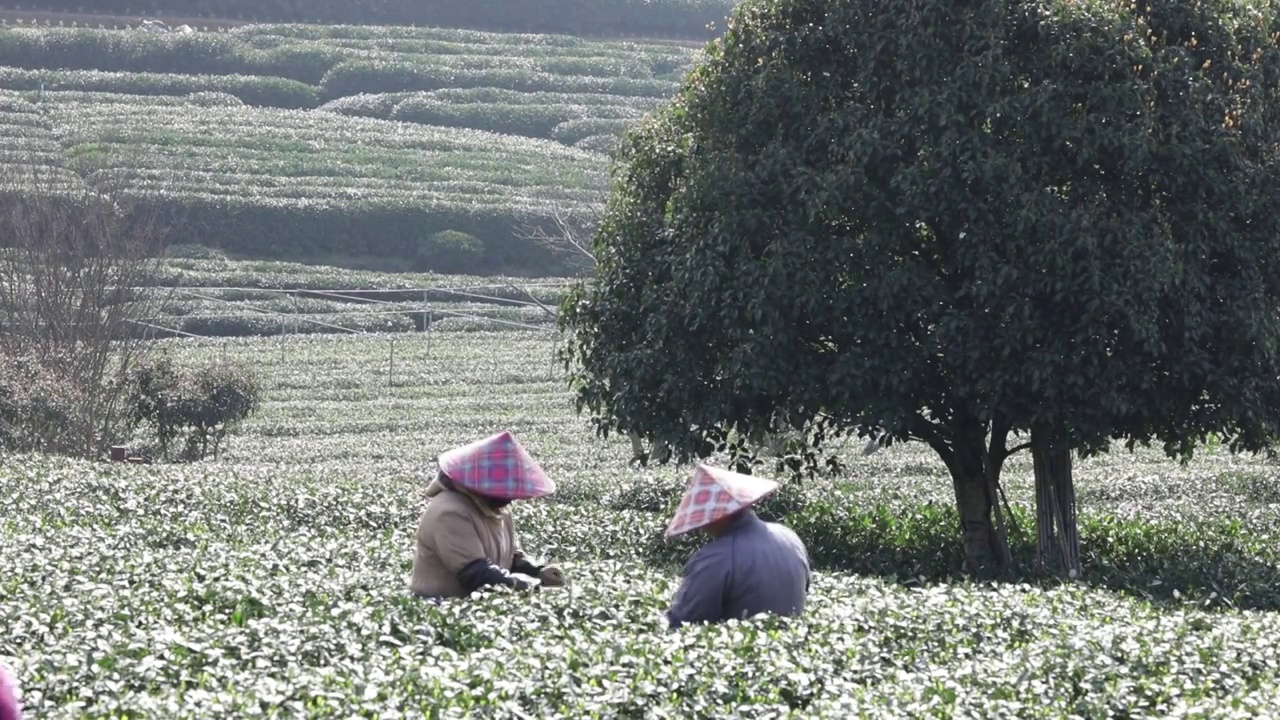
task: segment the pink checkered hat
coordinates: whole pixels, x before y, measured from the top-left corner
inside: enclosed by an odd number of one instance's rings
[[[554,493],[556,485],[511,434],[505,431],[493,436],[444,453],[439,458],[440,469],[457,484],[470,491],[486,497],[511,500],[536,498]]]
[[[0,663],[0,720],[22,720],[21,706],[17,696],[16,682],[8,669]]]
[[[664,535],[669,539],[706,526],[754,504],[776,490],[780,486],[774,481],[699,464]]]

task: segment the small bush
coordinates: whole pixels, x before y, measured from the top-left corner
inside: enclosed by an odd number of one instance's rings
[[[167,357],[162,357],[135,369],[131,377],[131,390],[128,402],[132,427],[147,426],[155,441],[157,453],[161,458],[169,457],[174,441],[186,436],[180,458],[186,461],[203,460],[212,452],[216,457],[228,432],[260,408],[262,391],[259,379],[245,369],[222,364],[200,367],[188,373],[179,372]]]
[[[186,380],[184,391],[180,396],[179,415],[189,429],[184,456],[187,460],[204,459],[211,450],[217,455],[227,432],[260,408],[262,392],[260,380],[243,369],[224,365],[214,365],[200,368]]]
[[[420,244],[417,261],[423,270],[454,274],[465,274],[476,270],[480,265],[484,255],[484,245],[472,235],[458,231],[448,230],[433,234]]]
[[[50,367],[41,364],[34,355],[0,355],[0,449],[10,452],[71,452],[84,444],[82,434],[85,430],[77,415],[85,393],[76,383]]]
[[[197,244],[175,244],[166,249],[165,257],[179,259],[216,260],[223,261],[228,260],[226,253],[220,249]]]

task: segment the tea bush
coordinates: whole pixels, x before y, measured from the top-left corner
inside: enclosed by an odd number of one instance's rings
[[[189,718],[231,715],[342,717],[854,717],[880,718],[1259,717],[1271,712],[1280,686],[1276,537],[1280,512],[1271,500],[1276,470],[1266,462],[1212,451],[1181,467],[1147,451],[1092,459],[1077,466],[1087,573],[1075,583],[1035,575],[984,583],[957,575],[959,552],[945,469],[924,449],[898,445],[866,459],[849,447],[847,473],[786,486],[760,512],[780,516],[807,541],[817,568],[807,611],[797,620],[766,618],[667,632],[660,620],[695,537],[668,544],[658,539],[689,468],[630,469],[627,439],[600,440],[575,414],[545,335],[478,331],[398,344],[399,379],[389,387],[384,374],[385,339],[301,337],[280,357],[276,341],[174,342],[169,349],[179,370],[225,357],[228,364],[252,362],[265,378],[263,409],[243,423],[218,462],[147,466],[106,465],[10,455],[0,471],[0,659],[15,667],[31,714],[43,718]],[[534,555],[549,554],[568,570],[569,588],[526,596],[497,591],[435,605],[406,595],[413,534],[435,454],[499,428],[512,428],[561,486],[553,497],[512,505],[522,542]],[[1014,543],[1023,562],[1030,548],[1031,465],[1016,455],[1005,470],[1020,531]]]
[[[483,243],[467,233],[457,231],[447,230],[432,235],[418,248],[418,261],[421,269],[449,273],[464,273],[476,270],[481,266],[484,253]]]
[[[95,0],[91,10],[96,13],[247,19],[258,21],[301,23],[360,23],[394,25],[429,25],[474,28],[512,32],[564,32],[589,35],[618,35],[709,38],[708,23],[723,22],[733,4],[727,0],[542,0],[532,3],[525,0],[481,0],[461,4],[444,0],[385,1],[381,0],[309,0],[303,1],[218,0]],[[82,13],[86,7],[83,0],[45,0],[41,8]]]
[[[154,95],[164,96],[183,95],[206,91],[221,92],[234,96],[248,105],[290,109],[315,108],[320,104],[317,88],[292,80],[267,76],[235,75],[191,75],[148,73],[108,72],[93,70],[27,70],[12,68],[0,68],[0,89],[31,91],[70,91],[116,93],[145,96]]]
[[[528,229],[553,230],[548,216],[593,211],[606,185],[610,140],[667,101],[697,54],[693,48],[657,42],[604,42],[565,36],[496,33],[434,28],[250,25],[225,34],[175,35],[77,28],[0,28],[0,181],[37,162],[70,186],[109,182],[153,207],[175,231],[177,244],[208,246],[246,257],[302,259],[399,270],[422,268],[419,251],[437,233],[453,229],[475,237],[487,250],[476,265],[443,265],[439,268],[530,277],[571,273],[563,258],[528,240]]]
[[[207,365],[187,371],[176,369],[168,357],[154,358],[134,369],[130,378],[130,388],[125,400],[133,427],[145,426],[154,438],[158,457],[167,458],[174,440],[185,438],[180,457],[189,461],[206,459],[211,451],[216,456],[227,433],[257,410],[261,402],[261,383],[253,372],[244,367],[234,367],[222,364]]]
[[[85,432],[84,424],[78,415],[79,401],[85,391],[73,380],[33,355],[13,355],[0,352],[0,450],[7,452],[60,452],[79,446],[84,438],[76,436]]]

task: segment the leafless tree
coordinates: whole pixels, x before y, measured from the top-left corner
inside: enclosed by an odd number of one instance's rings
[[[8,166],[0,176],[0,354],[34,356],[42,366],[60,375],[83,391],[73,414],[76,427],[63,429],[74,436],[75,452],[86,455],[98,454],[114,441],[122,413],[123,381],[133,366],[145,356],[149,344],[137,321],[153,315],[154,304],[162,301],[158,294],[138,289],[151,287],[169,235],[155,212],[125,198],[123,178],[101,180],[91,185],[61,168]]]
[[[596,259],[592,247],[593,236],[602,219],[605,197],[602,192],[589,202],[576,204],[561,203],[553,206],[539,215],[531,222],[517,229],[516,235],[519,239],[535,243],[564,260],[571,270],[578,272],[591,272],[596,266]]]

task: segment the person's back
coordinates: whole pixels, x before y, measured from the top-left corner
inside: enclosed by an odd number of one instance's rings
[[[695,552],[684,569],[682,585],[667,616],[673,628],[691,622],[717,622],[732,619],[742,619],[765,613],[794,617],[804,611],[811,574],[807,550],[799,538],[792,530],[777,524],[763,522],[749,508],[731,518],[716,538]]]
[[[810,581],[810,566],[805,546],[794,532],[780,524],[763,522],[752,511],[746,511],[721,537],[710,544],[726,543],[731,560],[725,600],[725,619],[747,617],[764,612],[785,616],[799,615],[803,612]]]

